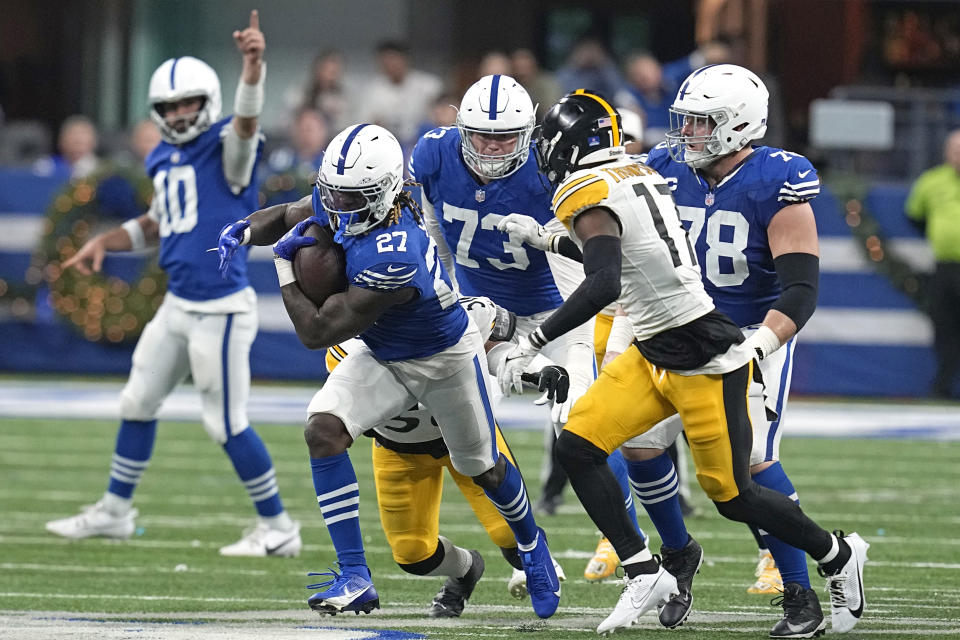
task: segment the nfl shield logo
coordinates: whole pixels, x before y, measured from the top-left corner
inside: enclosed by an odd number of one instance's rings
[[[705,199],[705,205],[708,206],[712,206],[714,203],[715,199],[714,194],[711,192],[706,194]]]
[[[484,202],[485,198],[485,193],[482,189],[477,189],[475,193],[475,198],[478,203],[480,203]]]

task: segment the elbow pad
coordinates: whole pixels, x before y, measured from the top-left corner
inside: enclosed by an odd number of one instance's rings
[[[583,260],[586,279],[590,281],[590,287],[587,292],[590,300],[602,309],[619,297],[621,289],[621,272],[622,258],[620,237],[602,235],[590,238],[583,246]]]
[[[819,257],[806,253],[788,253],[774,258],[774,264],[782,290],[780,296],[771,307],[789,317],[796,324],[798,332],[812,315],[816,307],[819,275]]]

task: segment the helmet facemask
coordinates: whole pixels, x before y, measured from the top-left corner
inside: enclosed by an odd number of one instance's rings
[[[334,241],[341,242],[345,236],[361,235],[380,225],[388,218],[403,187],[403,153],[398,141],[390,132],[376,125],[360,124],[348,127],[334,137],[326,149],[316,181],[321,203],[328,215],[330,228],[335,232]]]
[[[166,61],[155,70],[151,78],[149,92],[150,116],[159,129],[164,140],[169,143],[179,145],[189,142],[211,127],[220,117],[221,101],[219,80],[214,70],[201,60],[187,56]],[[167,110],[166,105],[177,103],[192,98],[200,98],[202,101],[197,111],[177,117],[175,122],[169,124],[164,116]],[[181,131],[177,125],[185,121],[188,125]]]
[[[457,115],[456,124],[460,135],[462,156],[469,168],[480,177],[488,179],[504,178],[518,171],[529,158],[530,145],[535,125],[535,109],[525,89],[513,78],[503,75],[490,75],[482,78],[469,88],[464,95]],[[516,137],[511,151],[496,154],[482,153],[473,139],[474,135],[503,138]]]
[[[476,127],[465,124],[459,113],[456,123],[461,136],[461,147],[465,162],[477,175],[490,179],[497,179],[506,177],[516,172],[529,158],[530,144],[534,128],[534,121],[533,116],[523,127],[514,129],[497,129]],[[482,154],[476,147],[472,135],[474,134],[485,136],[515,136],[515,143],[512,151],[497,155]]]
[[[691,73],[681,86],[670,110],[671,126],[665,138],[671,158],[695,168],[701,168],[742,149],[755,140],[762,138],[766,131],[768,92],[761,79],[748,69],[733,64],[719,64],[703,67]]]
[[[695,168],[700,168],[709,164],[725,153],[718,135],[718,123],[727,121],[726,113],[720,111],[709,114],[702,114],[684,111],[671,107],[669,111],[670,117],[670,128],[666,134],[667,149],[672,159]],[[688,135],[683,134],[683,130],[693,131]],[[694,150],[694,146],[700,147]]]
[[[383,222],[394,205],[393,198],[398,190],[393,188],[395,182],[391,176],[384,176],[377,184],[361,187],[349,187],[333,185],[325,181],[322,171],[317,179],[321,202],[329,217],[331,229],[335,232],[338,241],[345,236],[362,235]],[[386,201],[390,196],[390,202]]]

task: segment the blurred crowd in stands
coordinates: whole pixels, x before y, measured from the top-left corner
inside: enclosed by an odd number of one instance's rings
[[[360,121],[377,123],[395,132],[408,154],[422,134],[436,127],[454,125],[460,96],[467,85],[483,75],[498,73],[516,77],[527,89],[538,108],[538,117],[563,94],[577,88],[591,88],[608,97],[633,126],[632,137],[642,140],[648,148],[661,141],[669,123],[668,110],[684,77],[693,69],[709,63],[738,62],[733,49],[722,42],[710,42],[678,60],[660,61],[649,51],[637,50],[616,61],[601,40],[586,37],[573,47],[565,63],[553,73],[544,69],[533,52],[523,48],[510,51],[489,51],[480,58],[473,77],[462,78],[464,87],[412,66],[406,43],[385,40],[376,47],[378,72],[374,78],[352,74],[346,53],[332,49],[318,52],[300,85],[271,89],[283,91],[284,115],[278,121],[286,124],[280,130],[266,130],[266,148],[260,169],[260,179],[287,174],[310,179],[329,140],[347,124]],[[99,132],[95,123],[82,113],[64,119],[55,138],[40,121],[25,120],[4,122],[0,109],[0,167],[30,168],[36,175],[61,176],[65,180],[88,176],[105,162],[130,167],[139,165],[160,138],[155,126],[145,117],[126,132]],[[772,108],[777,109],[776,81],[764,77],[772,91]]]

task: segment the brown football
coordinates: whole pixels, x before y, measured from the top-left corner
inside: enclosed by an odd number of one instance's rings
[[[333,233],[327,225],[311,224],[303,235],[317,239],[317,243],[300,249],[295,253],[293,263],[294,274],[301,289],[309,299],[320,307],[330,295],[345,291],[348,286],[346,275],[346,260],[342,247],[333,241]]]

